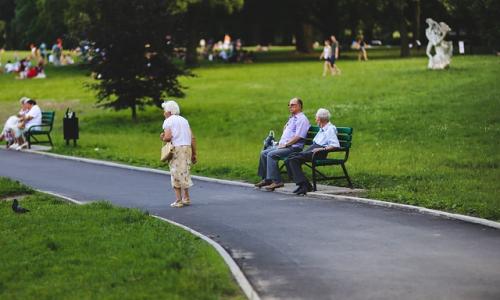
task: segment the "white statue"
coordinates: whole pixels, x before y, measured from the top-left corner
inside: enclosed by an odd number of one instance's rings
[[[429,41],[427,47],[426,53],[429,58],[428,69],[444,69],[450,65],[453,51],[453,45],[451,41],[443,41],[446,35],[451,29],[446,23],[442,22],[439,23],[427,17],[426,22],[428,24],[428,28],[426,30],[426,36]],[[431,53],[433,46],[435,51],[434,57]]]

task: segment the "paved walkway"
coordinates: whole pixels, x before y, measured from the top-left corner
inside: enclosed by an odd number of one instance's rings
[[[168,176],[164,175],[59,159],[28,153],[0,150],[0,176],[8,176],[36,188],[56,192],[83,201],[105,199],[122,206],[140,208],[190,227],[211,237],[228,249],[263,299],[500,299],[500,230],[411,212],[342,201],[326,200],[265,192],[243,187],[200,181],[196,181],[192,191],[193,207],[174,209],[168,206],[172,199]]]

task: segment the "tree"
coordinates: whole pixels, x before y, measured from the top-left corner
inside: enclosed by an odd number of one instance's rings
[[[11,26],[11,21],[15,15],[15,0],[0,0],[0,48],[4,47],[6,43],[10,38]]]
[[[63,16],[67,6],[67,0],[15,0],[15,15],[12,21],[13,33],[11,33],[14,47],[25,49],[32,43],[38,44],[44,41],[54,42],[56,38],[63,37],[67,30],[65,25]]]
[[[228,15],[232,14],[233,12],[242,8],[244,0],[176,0],[171,7],[177,18],[177,24],[182,28],[181,33],[184,38],[179,39],[184,42],[186,49],[185,63],[189,66],[196,65],[198,61],[197,56],[197,47],[202,33],[209,23],[219,21],[216,17],[219,10],[223,10]]]
[[[173,45],[168,30],[172,15],[170,8],[171,1],[153,0],[86,0],[90,2],[86,14],[89,21],[88,39],[94,43],[95,51],[90,66],[98,81],[93,87],[97,90],[98,102],[99,106],[110,107],[117,110],[131,108],[133,121],[137,119],[137,108],[142,108],[146,105],[160,105],[161,101],[168,96],[182,97],[183,93],[177,77],[188,73],[180,68],[172,61]]]

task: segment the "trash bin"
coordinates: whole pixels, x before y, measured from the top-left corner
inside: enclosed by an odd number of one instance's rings
[[[75,113],[74,112],[70,112],[68,108],[64,116],[63,121],[63,129],[64,139],[66,140],[66,144],[69,145],[69,141],[72,139],[75,147],[77,143],[77,139],[79,139],[79,129],[78,118],[77,118]]]

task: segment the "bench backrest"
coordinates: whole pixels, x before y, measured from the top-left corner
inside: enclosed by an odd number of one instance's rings
[[[352,138],[353,128],[349,127],[337,127],[337,136],[339,140],[341,148],[348,150],[351,146]],[[305,144],[307,145],[311,145],[315,136],[319,130],[319,126],[313,126],[315,125],[309,127],[308,133],[305,140]]]
[[[53,125],[54,120],[55,116],[55,112],[53,111],[49,111],[51,112],[42,112],[42,125],[46,125],[52,127]]]

